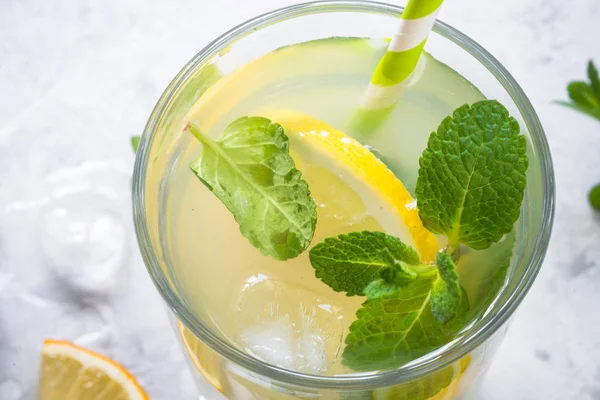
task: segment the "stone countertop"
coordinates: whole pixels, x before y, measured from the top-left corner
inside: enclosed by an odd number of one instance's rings
[[[293,3],[287,0],[259,0],[247,3],[236,0],[205,1],[179,0],[152,2],[137,0],[1,0],[0,13],[0,400],[29,399],[34,391],[41,340],[46,337],[67,338],[100,350],[123,363],[145,386],[153,399],[197,398],[164,313],[162,303],[143,267],[135,242],[130,215],[129,187],[133,158],[128,142],[130,136],[139,133],[160,94],[185,62],[212,39],[234,25],[263,12]],[[528,94],[545,127],[554,160],[557,188],[557,205],[553,236],[543,269],[515,317],[477,398],[485,400],[600,399],[600,219],[587,205],[586,194],[590,186],[600,181],[600,122],[550,103],[565,96],[566,81],[584,78],[585,64],[592,57],[600,64],[600,1],[529,0],[447,0],[440,18],[463,31],[484,46],[506,66]],[[86,281],[74,283],[67,272],[87,261]],[[97,271],[112,270],[109,279]],[[85,243],[94,245],[91,253]]]

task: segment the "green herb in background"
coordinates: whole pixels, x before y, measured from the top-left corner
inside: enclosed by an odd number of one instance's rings
[[[134,152],[135,153],[136,153],[139,146],[140,140],[141,139],[140,136],[132,136],[131,139],[131,145]]]
[[[421,159],[416,191],[419,214],[426,228],[448,238],[447,247],[437,255],[435,265],[421,264],[416,252],[398,239],[379,232],[358,232],[327,239],[312,248],[308,254],[317,276],[336,291],[343,291],[350,295],[364,295],[368,298],[357,312],[357,320],[350,325],[343,354],[343,364],[359,371],[396,368],[450,342],[466,321],[469,305],[465,291],[460,285],[455,263],[460,256],[460,244],[479,250],[486,249],[509,233],[519,216],[525,188],[528,163],[525,137],[521,135],[518,123],[499,102],[487,100],[459,108],[441,123],[437,131],[432,133]]]
[[[598,71],[591,59],[588,63],[587,73],[589,82],[579,81],[574,81],[569,83],[567,88],[569,97],[572,101],[557,101],[557,103],[574,109],[600,120],[600,79]]]
[[[571,101],[557,101],[556,103],[572,108],[600,120],[600,77],[597,69],[591,59],[588,63],[587,73],[589,82],[579,81],[574,81],[568,84],[568,94]],[[589,195],[589,200],[592,206],[595,210],[600,211],[600,183],[590,190]]]
[[[595,210],[600,211],[600,184],[598,184],[590,190],[589,195],[589,200],[592,206]]]

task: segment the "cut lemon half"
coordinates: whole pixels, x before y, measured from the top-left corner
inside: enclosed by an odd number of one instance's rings
[[[314,244],[326,237],[352,231],[365,230],[383,231],[415,246],[423,262],[433,261],[439,248],[435,235],[425,229],[418,215],[415,200],[401,182],[368,148],[339,130],[318,119],[296,111],[267,111],[261,114],[282,125],[290,141],[291,154],[309,185],[312,196],[318,207],[318,221]]]
[[[148,400],[148,396],[132,375],[120,365],[107,357],[87,349],[82,348],[66,341],[45,340],[43,346],[39,396],[39,400],[81,400],[85,399],[104,400]]]

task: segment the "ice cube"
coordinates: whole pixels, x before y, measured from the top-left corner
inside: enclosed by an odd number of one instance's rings
[[[330,336],[325,330],[318,326],[318,321],[316,316],[317,310],[314,306],[309,312],[303,305],[300,305],[301,332],[296,345],[298,357],[302,360],[301,367],[302,368],[314,373],[320,373],[326,370],[328,366],[328,360],[326,342]]]
[[[265,321],[254,326],[249,327],[241,333],[242,340],[248,353],[258,358],[280,367],[288,369],[295,369],[294,340],[294,332],[289,319],[284,317]]]
[[[126,250],[127,234],[122,218],[116,206],[109,197],[89,190],[74,190],[57,195],[42,209],[39,232],[41,245],[47,261],[58,279],[72,289],[86,293],[107,293],[115,288]]]
[[[252,277],[247,280],[252,283],[245,286],[238,305],[236,319],[238,328],[240,345],[251,355],[273,365],[303,373],[321,374],[327,370],[336,359],[343,334],[343,325],[336,312],[338,308],[331,305],[327,299],[303,288],[295,287],[269,278],[264,274],[257,279]]]

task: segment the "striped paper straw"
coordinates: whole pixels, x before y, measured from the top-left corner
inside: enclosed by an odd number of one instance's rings
[[[380,61],[373,75],[357,117],[362,120],[360,126],[374,128],[377,121],[385,118],[393,105],[397,102],[407,81],[416,67],[428,37],[432,29],[443,0],[409,0],[401,16],[401,22],[397,31],[394,35],[386,52]]]

